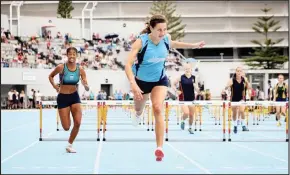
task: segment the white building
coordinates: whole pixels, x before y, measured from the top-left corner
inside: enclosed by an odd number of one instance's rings
[[[200,73],[206,84],[210,85],[214,95],[218,95],[221,89],[229,78],[230,70],[243,63],[236,62],[233,64],[228,63],[222,64],[215,64],[212,59],[221,59],[221,52],[225,61],[231,59],[239,59],[248,56],[251,48],[256,46],[249,41],[255,39],[263,39],[262,35],[255,33],[252,29],[253,24],[257,21],[258,17],[265,16],[261,9],[265,7],[272,9],[268,15],[275,15],[274,19],[279,20],[281,28],[276,32],[269,35],[273,39],[283,38],[285,40],[276,46],[282,47],[281,54],[289,55],[288,30],[289,23],[288,18],[288,1],[273,0],[273,1],[195,1],[176,1],[177,7],[176,13],[181,15],[183,23],[187,25],[185,30],[186,35],[181,41],[192,42],[197,42],[203,40],[206,42],[205,49],[196,49],[178,50],[187,57],[193,57],[202,60],[210,60],[210,62],[202,62],[200,65]],[[122,37],[129,37],[130,34],[138,34],[144,27],[144,22],[149,13],[152,3],[151,1],[101,1],[95,4],[95,8],[92,14],[92,21],[90,22],[89,12],[85,12],[84,30],[82,30],[82,11],[88,1],[73,1],[74,10],[72,14],[73,19],[63,19],[57,18],[57,11],[58,1],[23,1],[23,5],[20,8],[20,16],[16,16],[16,8],[13,8],[12,19],[12,33],[19,33],[21,36],[32,35],[39,32],[40,26],[46,23],[50,20],[57,26],[57,30],[63,33],[71,32],[73,36],[80,38],[90,38],[92,32],[96,32],[103,36],[110,32],[116,32]],[[7,26],[9,29],[10,7],[11,1],[1,1],[1,26]],[[92,3],[86,7],[89,8],[94,4]],[[126,27],[122,26],[126,23]]]

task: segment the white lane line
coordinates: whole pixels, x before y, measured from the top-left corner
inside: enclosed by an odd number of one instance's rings
[[[32,142],[31,144],[27,146],[22,149],[19,150],[10,156],[2,160],[1,159],[1,164],[2,164],[7,161],[14,157],[15,156],[22,153],[23,152],[32,147],[38,143],[39,143],[39,140]],[[46,135],[48,136],[53,135],[51,134],[55,132],[51,132]]]
[[[246,149],[250,151],[255,152],[266,157],[268,157],[284,162],[288,162],[287,160],[274,156],[271,155],[263,152],[259,151],[247,146],[243,145],[239,144],[241,143],[237,144],[232,142],[229,143],[238,147]],[[207,133],[203,133],[206,135],[212,138],[214,138],[214,137]]]
[[[192,164],[201,170],[205,173],[208,174],[212,174],[211,172],[199,163],[188,157],[181,151],[169,143],[167,142],[164,143],[167,145],[180,155],[187,160]],[[150,133],[155,136],[153,132],[151,130]],[[144,125],[141,126],[145,129],[146,129]]]
[[[194,165],[205,173],[208,174],[212,174],[211,172],[199,163],[188,157],[182,152],[178,149],[172,145],[168,143],[165,144],[167,145],[172,148],[172,149],[183,157],[187,160],[192,164]]]
[[[100,135],[100,140],[98,145],[97,143],[98,147],[95,163],[94,170],[93,174],[99,174],[100,164],[101,158],[100,160],[102,148],[103,142],[103,132],[101,132]]]

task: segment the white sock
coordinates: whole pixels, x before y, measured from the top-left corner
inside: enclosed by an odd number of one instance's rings
[[[162,148],[161,147],[157,147],[157,150],[162,150]]]
[[[237,121],[239,120],[235,120],[235,122],[233,119],[233,125],[236,126],[237,126]]]
[[[143,108],[140,115],[137,114],[137,110],[136,113],[136,117],[138,118],[142,116],[144,112],[145,108]]]
[[[68,143],[68,146],[66,147],[70,147],[71,149],[72,145],[73,144]]]
[[[241,125],[244,126],[245,126],[245,119],[241,119]]]

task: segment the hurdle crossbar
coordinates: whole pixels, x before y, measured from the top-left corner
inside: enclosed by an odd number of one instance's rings
[[[249,106],[287,106],[285,105],[289,102],[283,102],[263,101],[252,101],[240,102],[221,101],[195,101],[191,102],[185,101],[165,101],[165,105],[166,103],[169,105],[176,105],[174,106],[181,105],[199,105],[203,106],[212,105],[220,105],[222,106],[224,102],[225,102],[226,105],[230,103],[231,103],[231,106],[242,106],[240,105]],[[100,103],[102,104],[104,103],[108,106],[125,106],[134,105],[134,101],[128,100],[119,101],[109,100],[84,100],[80,103],[83,105],[97,106],[99,102]],[[57,105],[57,102],[55,101],[44,101],[43,100],[42,105]],[[152,105],[151,101],[147,101],[146,104],[147,105]]]
[[[207,106],[211,105],[222,106],[223,109],[222,114],[222,129],[220,129],[223,134],[223,141],[226,141],[226,135],[225,137],[226,129],[226,121],[231,121],[231,108],[234,106],[261,106],[265,107],[274,106],[288,106],[288,102],[259,101],[236,102],[224,101],[196,101],[192,102],[174,101],[165,101],[165,122],[166,127],[165,132],[165,141],[169,140],[168,136],[169,128],[168,129],[169,121],[168,123],[169,115],[169,106],[195,105],[200,106]],[[123,101],[101,100],[97,100],[93,101],[82,101],[81,105],[97,106],[97,116],[97,141],[101,140],[100,139],[100,131],[103,130],[103,140],[106,140],[105,134],[106,132],[107,119],[108,107],[111,106],[130,106],[134,105],[134,101],[128,101],[130,100]],[[56,101],[44,101],[40,103],[40,136],[39,140],[41,141],[45,138],[42,137],[43,128],[42,124],[43,120],[42,115],[43,105],[57,105]],[[287,109],[286,122],[286,140],[288,143],[288,111]],[[231,134],[231,122],[228,122],[228,141],[231,141],[230,132]],[[148,106],[152,106],[152,104],[149,100],[146,104]],[[228,120],[226,120],[226,108],[228,111]],[[148,124],[149,122],[149,115],[148,117]],[[151,110],[148,108],[148,112]],[[102,123],[102,128],[100,127]],[[184,140],[183,138],[179,140]],[[201,127],[201,120],[200,125]],[[153,115],[152,118],[153,121]],[[137,139],[132,139],[135,140]]]

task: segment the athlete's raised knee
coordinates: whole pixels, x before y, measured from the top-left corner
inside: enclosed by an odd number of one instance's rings
[[[63,126],[63,128],[66,132],[67,131],[70,129],[70,126]]]

